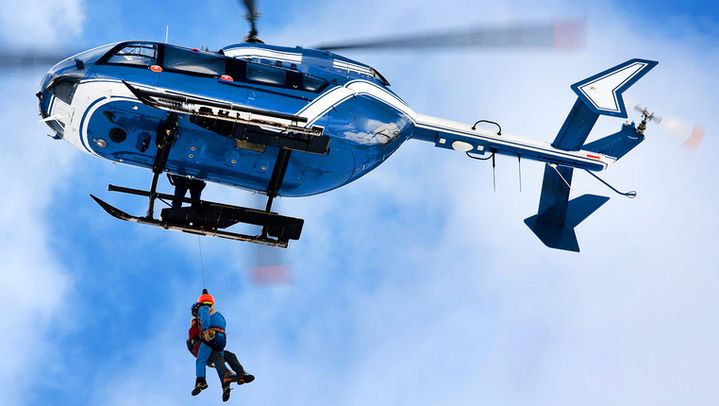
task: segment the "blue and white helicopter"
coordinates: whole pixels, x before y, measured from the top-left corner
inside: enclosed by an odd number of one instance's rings
[[[461,123],[417,113],[390,89],[389,83],[375,68],[330,51],[342,48],[373,48],[388,46],[458,45],[455,37],[413,38],[322,47],[314,49],[263,44],[257,37],[254,2],[246,1],[251,30],[244,43],[227,46],[215,53],[153,41],[124,41],[88,50],[59,62],[44,77],[38,94],[41,116],[56,136],[95,157],[150,169],[154,175],[148,191],[109,185],[109,190],[148,197],[146,215],[133,216],[92,195],[93,199],[114,218],[176,230],[283,247],[300,236],[304,220],[272,213],[272,200],[278,196],[307,196],[327,192],[358,179],[379,166],[407,140],[426,142],[439,148],[458,151],[478,159],[492,159],[499,154],[546,163],[538,213],[524,221],[548,247],[580,251],[573,228],[609,198],[589,195],[569,200],[573,169],[597,172],[606,169],[644,140],[648,112],[639,126],[624,123],[618,133],[584,144],[599,115],[628,117],[622,93],[658,63],[634,58],[570,86],[578,98],[552,144],[504,133],[496,123]],[[157,192],[158,177],[166,173],[267,194],[265,210],[240,207]],[[551,27],[525,27],[483,32],[462,40],[482,45],[532,45],[536,40],[556,42],[556,30]],[[155,200],[194,203],[192,207],[167,207],[156,217],[154,204]],[[261,227],[257,235],[239,233],[226,229],[240,222]]]

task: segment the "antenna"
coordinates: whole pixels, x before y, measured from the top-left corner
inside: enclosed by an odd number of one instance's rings
[[[166,25],[165,42],[166,44],[169,43],[169,25]]]

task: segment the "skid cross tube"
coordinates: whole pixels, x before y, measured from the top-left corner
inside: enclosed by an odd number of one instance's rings
[[[283,182],[292,150],[281,148],[278,153],[277,158],[270,181],[267,188],[268,202],[266,207],[266,211],[270,211],[273,199],[277,196],[277,193]]]
[[[283,182],[289,161],[290,156],[292,151],[285,148],[281,148],[278,153],[272,175],[268,185],[267,192],[268,197],[265,209],[266,212],[271,212],[272,204],[274,199],[277,195],[277,193]],[[262,230],[262,236],[267,236],[267,225]]]

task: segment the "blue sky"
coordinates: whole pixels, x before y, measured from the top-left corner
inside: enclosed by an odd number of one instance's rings
[[[640,192],[633,201],[610,195],[611,200],[578,229],[582,254],[548,251],[521,222],[536,211],[542,166],[523,164],[523,192],[518,192],[515,161],[499,159],[496,192],[492,192],[490,167],[426,144],[409,142],[381,168],[345,188],[317,197],[281,200],[283,211],[306,219],[303,238],[284,255],[292,264],[292,285],[258,288],[247,277],[253,254],[247,245],[207,238],[202,240],[207,285],[229,322],[229,346],[259,379],[233,393],[233,402],[248,405],[312,405],[639,404],[717,404],[714,367],[719,362],[717,309],[716,220],[715,157],[719,85],[713,68],[719,61],[716,8],[708,2],[655,2],[650,7],[640,2],[509,1],[486,4],[457,0],[435,3],[371,1],[362,7],[351,1],[261,2],[263,39],[279,43],[308,45],[334,39],[517,19],[517,10],[535,18],[587,17],[589,32],[587,48],[574,54],[527,52],[356,53],[348,56],[371,63],[390,79],[394,90],[419,112],[464,121],[487,117],[500,121],[508,131],[544,140],[552,139],[574,101],[569,85],[626,59],[641,56],[661,63],[631,90],[629,95],[662,113],[702,124],[708,133],[703,146],[690,154],[659,131],[604,175],[613,184]],[[10,330],[0,341],[5,368],[0,373],[0,396],[11,404],[196,404],[221,403],[216,381],[199,399],[190,397],[195,363],[184,346],[189,307],[202,288],[197,238],[119,222],[103,214],[87,196],[93,192],[140,213],[143,201],[107,194],[107,183],[146,188],[150,173],[98,160],[44,136],[48,130],[38,123],[34,93],[43,72],[2,73],[0,119],[6,194],[0,213],[3,309],[0,320]],[[194,2],[47,1],[29,2],[22,12],[2,3],[1,31],[4,41],[72,48],[128,38],[161,39],[169,23],[171,40],[185,45],[218,47],[241,40],[246,31],[241,9],[232,1],[214,1],[199,9]],[[243,204],[253,201],[245,192],[209,185],[207,198]],[[608,192],[588,176],[576,176],[576,194]],[[600,120],[595,136],[617,131],[620,120]]]

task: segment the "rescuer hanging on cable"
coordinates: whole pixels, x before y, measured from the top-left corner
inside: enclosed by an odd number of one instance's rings
[[[195,396],[208,387],[205,376],[206,372],[206,366],[214,350],[220,357],[224,357],[223,351],[226,345],[226,334],[225,332],[226,322],[223,316],[214,307],[214,297],[208,293],[207,289],[203,289],[202,293],[197,300],[199,304],[198,312],[201,342],[198,349],[196,363],[196,383],[191,395]],[[225,380],[220,368],[218,368],[218,375],[221,382]]]
[[[223,377],[222,382],[223,393],[222,397],[223,401],[229,400],[230,394],[230,383],[235,382],[239,385],[251,382],[255,379],[253,375],[247,374],[234,353],[225,350],[221,353],[213,350],[206,366],[215,367],[219,376]],[[197,357],[200,346],[203,341],[201,335],[201,324],[198,312],[203,303],[194,303],[191,309],[192,316],[191,325],[188,332],[187,347],[192,354]],[[230,365],[231,370],[226,367],[225,362]]]

